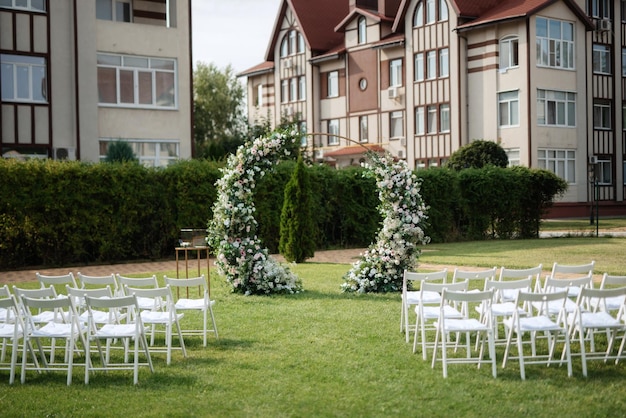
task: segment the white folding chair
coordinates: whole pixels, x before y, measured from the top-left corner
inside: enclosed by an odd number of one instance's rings
[[[484,363],[490,363],[492,367],[492,374],[494,378],[497,376],[494,331],[491,312],[491,305],[493,298],[493,291],[465,292],[450,291],[444,288],[442,295],[439,318],[436,322],[436,334],[433,353],[432,365],[433,369],[437,360],[437,346],[441,340],[441,359],[443,367],[443,377],[447,378],[447,364],[462,363],[475,363],[479,366]],[[480,316],[481,320],[469,316],[467,308],[462,318],[450,318],[446,315],[445,307],[453,304],[467,305],[474,304],[481,308]],[[466,334],[465,357],[450,357],[447,348],[447,342],[453,333],[457,336],[457,343],[454,348],[458,347],[458,339],[460,334]],[[476,338],[480,343],[480,349],[477,356],[473,356],[469,337],[469,333],[477,333]],[[483,358],[485,338],[487,339],[489,356],[488,360]]]
[[[593,272],[595,264],[595,260],[589,263],[577,265],[571,265],[561,264],[554,262],[551,273],[546,277],[546,282],[548,278],[559,280],[560,279],[572,280],[571,279],[589,276],[593,276]],[[576,298],[581,289],[575,287],[571,287],[569,290],[568,296],[572,298]],[[535,291],[539,291],[539,285]],[[544,282],[544,291],[546,286]]]
[[[42,288],[47,287],[51,285],[56,286],[62,286],[63,289],[66,284],[72,287],[78,287],[74,276],[72,272],[62,275],[43,275],[36,271],[36,276]]]
[[[604,272],[600,285],[600,289],[608,289],[618,287],[626,287],[626,276],[614,275],[610,275]],[[619,295],[615,297],[611,297],[603,298],[603,304],[602,308],[607,311],[612,311],[619,310],[622,306],[625,300],[624,296]],[[599,302],[591,298],[589,302],[593,308],[597,308]]]
[[[610,359],[614,359],[616,364],[623,356],[626,327],[624,320],[626,312],[624,302],[626,294],[626,287],[610,289],[598,289],[582,288],[577,299],[577,308],[574,314],[570,314],[568,318],[570,329],[570,335],[572,339],[578,338],[580,346],[580,353],[572,354],[575,356],[580,355],[581,359],[583,376],[587,377],[587,360],[601,360],[605,362]],[[596,336],[600,331],[606,338],[606,349],[601,351],[596,348],[597,343]],[[616,310],[607,311],[607,301],[615,300],[622,299],[622,305]],[[616,353],[612,353],[617,337],[620,332],[622,341]],[[594,311],[589,311],[588,307],[595,303]],[[589,351],[586,346],[588,342]]]
[[[187,356],[183,337],[179,321],[184,315],[183,313],[177,313],[176,307],[174,303],[170,287],[166,286],[153,289],[137,288],[125,287],[125,293],[129,295],[134,295],[138,297],[154,299],[154,304],[152,310],[141,310],[140,314],[143,324],[153,326],[150,341],[150,352],[162,352],[163,350],[154,347],[155,335],[157,331],[156,326],[164,326],[165,330],[165,339],[167,358],[167,364],[171,364],[172,338],[173,327],[176,327],[176,331],[178,335],[180,347],[184,358]]]
[[[103,288],[108,286],[111,290],[113,296],[119,296],[123,295],[122,291],[119,286],[115,277],[115,274],[106,275],[102,276],[94,276],[82,274],[82,273],[78,271],[77,276],[80,287],[85,289],[90,288]]]
[[[109,286],[98,288],[87,289],[83,288],[73,288],[68,285],[66,287],[67,296],[74,299],[75,306],[85,306],[85,297],[89,296],[93,298],[110,298],[114,296]],[[108,312],[100,311],[94,311],[94,320],[99,324],[110,323],[115,321]],[[79,320],[84,323],[88,323],[88,314],[86,309],[81,312],[77,310],[79,314]]]
[[[479,270],[460,270],[459,268],[455,268],[453,275],[452,282],[455,283],[467,280],[469,289],[476,289],[485,290],[485,285],[488,280],[495,280],[497,273],[497,267],[492,267],[494,268]]]
[[[22,298],[25,297],[43,299],[56,299],[58,295],[53,285],[48,287],[32,289],[19,288],[13,285],[13,291],[19,304],[23,307]],[[62,310],[58,309],[51,310],[39,309],[36,313],[32,312],[31,311],[32,319],[35,323],[47,323],[51,321],[63,322]]]
[[[8,297],[0,298],[0,308],[3,312],[0,316],[0,338],[2,341],[2,351],[0,357],[0,370],[10,370],[9,385],[14,383],[17,365],[17,358],[19,350],[19,343],[23,338],[25,329],[18,303],[14,296],[9,294]],[[10,348],[10,360],[6,360],[7,348]],[[31,355],[35,358],[32,348],[30,348]],[[6,285],[2,287],[8,290]]]
[[[546,278],[542,293],[548,293],[558,291],[564,289],[568,291],[568,298],[565,302],[564,307],[566,313],[572,313],[577,309],[577,305],[575,301],[571,299],[571,294],[579,294],[581,288],[593,288],[593,278],[590,274],[586,276],[566,279],[557,279],[550,277]],[[558,314],[561,307],[559,301],[547,303],[548,314],[554,316]],[[535,301],[532,305],[537,310],[541,309],[544,305],[541,301]],[[572,289],[578,289],[573,292]]]
[[[133,370],[133,383],[138,384],[139,366],[148,366],[152,373],[154,370],[146,338],[146,332],[140,316],[136,296],[130,296],[107,298],[93,298],[85,295],[86,306],[88,311],[88,320],[86,348],[86,357],[90,360],[91,342],[96,342],[102,363],[98,368],[92,361],[86,361],[85,374],[85,384],[89,383],[90,373],[94,371],[125,370]],[[125,350],[123,361],[112,362],[106,358],[103,352],[101,342],[104,341],[113,341],[122,340]],[[95,310],[102,311],[109,311],[113,317],[123,313],[125,319],[114,323],[103,324],[100,328],[95,320],[93,314]],[[131,342],[134,342],[133,355],[133,362],[129,363],[127,354]],[[139,362],[139,345],[146,357],[146,362]]]
[[[188,310],[201,312],[203,317],[203,329],[187,328],[183,327],[182,332],[183,335],[202,335],[203,339],[203,346],[206,347],[207,343],[207,333],[212,331],[217,339],[218,337],[218,332],[213,311],[213,307],[215,300],[210,300],[208,285],[205,276],[201,276],[187,279],[177,279],[164,276],[164,282],[173,289],[185,289],[194,292],[190,289],[198,289],[199,294],[197,298],[190,298],[188,293],[185,294],[189,297],[178,298],[175,305],[177,310],[183,311]],[[210,315],[212,323],[212,329],[208,329],[208,315]]]
[[[499,340],[499,327],[506,318],[512,317],[515,312],[522,316],[526,316],[531,306],[518,307],[515,302],[517,295],[520,291],[530,292],[532,288],[532,284],[533,278],[528,277],[518,280],[496,281],[488,281],[486,285],[487,290],[493,290],[494,297],[491,307],[494,329],[494,338],[496,344],[506,344],[506,338]],[[482,306],[477,306],[476,309],[479,313],[482,311]],[[509,299],[512,295],[513,300]]]
[[[415,307],[416,319],[413,347],[413,353],[415,353],[421,336],[422,355],[423,359],[427,361],[427,347],[434,345],[428,342],[426,333],[429,331],[436,331],[435,322],[439,317],[441,312],[441,299],[436,303],[432,297],[433,303],[426,303],[430,299],[426,296],[430,291],[441,295],[444,289],[452,291],[467,291],[468,281],[453,283],[435,283],[427,281],[423,281],[420,285],[420,296],[418,303]],[[444,314],[449,318],[456,318],[461,319],[465,315],[460,311],[466,307],[459,307],[455,304],[445,304],[443,307]]]
[[[74,362],[74,355],[76,351],[84,356],[86,327],[79,320],[71,298],[61,297],[54,299],[37,299],[24,296],[21,299],[25,316],[25,327],[22,357],[22,364],[21,383],[25,382],[27,370],[33,369],[39,371],[57,371],[62,370],[67,372],[67,384],[71,385]],[[45,355],[41,339],[62,339],[66,340],[64,361],[55,362],[53,350],[48,361]],[[42,325],[35,321],[32,313],[40,310],[55,311],[60,312],[61,321],[54,320]],[[31,351],[27,348],[34,340],[39,350],[41,365],[37,365],[37,360],[33,358],[33,363],[28,362],[28,358]],[[78,342],[82,347],[82,352],[78,347]],[[90,362],[85,356],[85,363]]]
[[[508,359],[515,359],[519,361],[521,379],[526,380],[525,366],[529,364],[544,364],[549,365],[555,363],[561,364],[565,361],[567,365],[568,376],[572,377],[572,367],[569,335],[566,320],[565,301],[568,300],[567,289],[551,293],[535,293],[519,291],[516,304],[521,309],[529,304],[533,305],[540,304],[539,309],[527,315],[522,315],[516,311],[513,316],[503,321],[507,334],[507,340],[502,367],[506,367]],[[559,360],[554,358],[557,341],[560,336],[564,342],[564,356]],[[548,354],[537,354],[537,342],[540,338],[547,341],[548,349]],[[556,319],[548,314],[548,304],[560,304],[560,309]],[[512,347],[514,333],[517,347],[518,355],[514,356],[510,354]],[[530,354],[523,346],[531,345]],[[530,335],[529,340],[524,340],[524,335]]]
[[[445,282],[447,278],[447,267],[442,270],[433,272],[414,272],[405,270],[403,276],[400,328],[401,332],[405,332],[405,337],[407,344],[409,341],[409,327],[414,327],[415,324],[409,324],[409,309],[418,304],[420,296],[427,298],[426,303],[439,303],[440,299],[440,293],[433,292],[422,295],[419,290],[415,290],[418,284],[424,281],[438,281]]]
[[[523,269],[513,269],[502,266],[498,277],[498,281],[507,281],[512,280],[514,281],[522,279],[530,278],[533,285],[541,284],[541,277],[543,270],[543,264],[538,264],[537,266]],[[510,289],[502,288],[499,297],[502,302],[515,302],[517,295],[517,289],[514,288]]]
[[[129,296],[124,293],[125,287],[140,288],[158,288],[159,286],[156,275],[145,277],[138,278],[123,276],[119,274],[116,274],[116,278],[121,290],[124,295]],[[153,310],[155,302],[154,298],[141,297],[137,297],[139,309]]]

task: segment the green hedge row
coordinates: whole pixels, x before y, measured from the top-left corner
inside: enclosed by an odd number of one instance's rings
[[[136,164],[88,164],[76,162],[33,161],[0,160],[0,269],[42,265],[50,266],[172,257],[182,228],[206,228],[216,196],[214,184],[221,174],[217,163],[195,160],[178,162],[164,169],[149,169]],[[436,242],[497,237],[537,237],[541,214],[557,194],[565,190],[566,184],[552,173],[522,168],[506,169],[489,167],[455,172],[445,169],[420,170],[416,174],[423,179],[422,197],[430,207],[426,233]],[[376,208],[378,201],[374,180],[362,176],[363,169],[356,167],[339,170],[323,165],[309,167],[312,192],[313,212],[317,227],[316,248],[368,246],[375,237],[380,221]],[[255,203],[260,235],[271,252],[277,252],[284,187],[296,163],[288,161],[279,164],[274,172],[265,176],[256,187]]]

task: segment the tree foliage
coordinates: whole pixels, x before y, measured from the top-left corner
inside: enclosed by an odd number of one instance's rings
[[[302,263],[308,258],[313,258],[315,249],[315,223],[311,212],[312,200],[309,176],[302,157],[299,157],[294,171],[284,190],[284,200],[280,222],[280,235],[279,250],[288,262]]]
[[[105,161],[112,163],[117,162],[121,163],[126,162],[139,162],[133,151],[132,147],[127,142],[121,141],[111,142],[108,146]]]
[[[200,158],[220,159],[229,154],[235,153],[238,147],[245,142],[247,135],[247,126],[244,108],[244,87],[238,80],[231,65],[221,70],[213,64],[207,64],[200,62],[194,72],[194,138],[196,149],[196,156]]]
[[[508,158],[503,148],[496,142],[484,140],[475,140],[470,143],[462,147],[451,155],[447,165],[448,168],[455,170],[460,170],[468,168],[482,168],[488,165],[504,168],[508,166]]]

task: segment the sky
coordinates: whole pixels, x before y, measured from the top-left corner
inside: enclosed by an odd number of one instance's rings
[[[268,45],[280,4],[282,0],[192,0],[192,50],[194,66],[200,61],[207,64],[215,64],[219,69],[223,69],[230,64],[236,73],[246,70],[264,61]]]

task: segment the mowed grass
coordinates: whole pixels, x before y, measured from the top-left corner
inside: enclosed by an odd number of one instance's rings
[[[132,386],[132,372],[95,373],[86,387],[83,383],[83,367],[76,367],[73,386],[66,387],[64,374],[57,372],[39,375],[29,371],[26,384],[8,385],[8,371],[0,372],[0,415],[5,416],[56,416],[286,417],[541,416],[571,416],[590,417],[623,415],[626,405],[626,364],[589,363],[589,378],[582,378],[580,359],[574,359],[574,376],[568,379],[565,367],[526,366],[527,380],[521,382],[517,361],[510,362],[505,370],[500,366],[504,349],[498,348],[498,378],[492,379],[489,366],[478,370],[473,365],[450,365],[448,378],[443,380],[440,363],[433,369],[406,342],[399,328],[400,294],[357,295],[340,293],[341,278],[349,269],[350,265],[304,263],[291,267],[302,279],[306,291],[298,295],[265,297],[233,295],[228,285],[212,271],[212,297],[216,299],[215,312],[220,334],[220,339],[209,338],[208,347],[204,348],[199,337],[187,337],[188,359],[175,351],[171,366],[166,366],[164,353],[153,355],[156,371],[141,370],[138,387]],[[553,261],[582,263],[595,258],[600,272],[605,268],[626,275],[623,259],[626,238],[561,238],[546,240],[467,243],[426,246],[422,262],[480,266],[531,266],[541,262],[548,268]],[[199,316],[186,313],[185,321],[200,322]],[[157,272],[159,278],[174,272]]]

